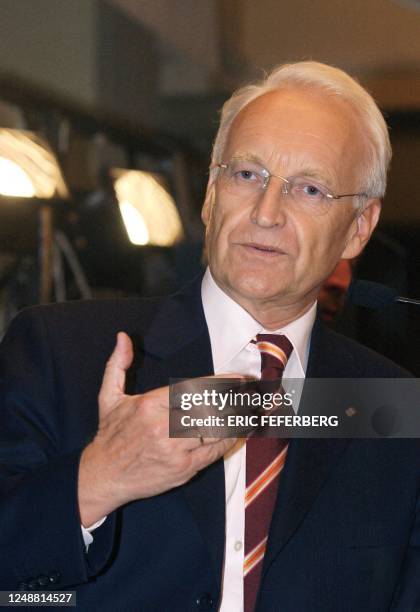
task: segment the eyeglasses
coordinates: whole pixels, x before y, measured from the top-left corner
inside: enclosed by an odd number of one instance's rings
[[[290,196],[293,201],[312,214],[325,214],[330,208],[333,201],[351,197],[357,197],[361,199],[361,203],[370,196],[366,193],[354,193],[337,195],[333,193],[326,187],[304,176],[284,177],[270,173],[266,168],[256,162],[239,158],[234,158],[228,163],[219,163],[214,165],[221,170],[219,178],[223,188],[234,196],[250,199],[259,197],[267,188],[272,177],[278,178],[283,181],[282,192],[284,196]]]

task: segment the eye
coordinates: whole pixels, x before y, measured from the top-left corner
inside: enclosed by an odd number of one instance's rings
[[[323,194],[322,193],[317,186],[310,184],[303,186],[302,191],[307,195],[313,197],[318,197]]]
[[[313,182],[303,178],[298,177],[290,181],[292,185],[291,189],[293,194],[297,197],[307,200],[307,201],[320,202],[327,198],[329,192],[325,187]]]
[[[229,180],[228,184],[230,188],[245,195],[258,193],[260,189],[265,187],[265,183],[268,177],[270,176],[268,171],[258,164],[252,161],[244,159],[233,159],[226,165],[226,176]]]
[[[251,169],[243,168],[245,169],[235,169],[234,172],[234,176],[237,181],[246,182],[257,182],[261,179],[258,173]]]

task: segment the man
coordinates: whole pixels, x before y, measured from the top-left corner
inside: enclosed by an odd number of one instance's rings
[[[80,610],[140,611],[245,610],[275,611],[414,610],[420,605],[417,440],[294,440],[282,452],[287,458],[279,483],[257,586],[251,600],[243,581],[244,544],[248,515],[244,502],[250,444],[227,439],[168,439],[168,378],[188,378],[229,372],[260,377],[262,359],[255,340],[258,333],[286,337],[291,350],[284,377],[396,377],[406,375],[396,365],[324,328],[316,318],[316,295],[340,258],[356,258],[367,242],[378,220],[390,151],[385,122],[370,96],[344,72],[318,63],[304,62],[278,68],[261,84],[241,89],[226,103],[214,148],[209,182],[202,215],[205,224],[209,271],[180,293],[165,300],[133,300],[60,305],[26,311],[14,321],[1,348],[1,454],[2,474],[0,586],[5,589],[75,588]],[[117,342],[102,379],[104,365],[119,331]]]

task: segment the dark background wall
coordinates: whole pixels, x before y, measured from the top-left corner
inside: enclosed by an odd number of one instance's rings
[[[57,154],[71,192],[71,200],[55,209],[55,223],[69,238],[95,295],[166,293],[199,270],[202,234],[199,212],[207,176],[208,155],[217,125],[218,111],[230,92],[247,79],[260,77],[263,71],[285,61],[310,58],[335,64],[351,72],[372,92],[388,117],[394,154],[381,225],[382,234],[397,242],[397,253],[403,253],[404,268],[395,268],[372,250],[360,273],[390,283],[386,271],[392,268],[395,280],[411,295],[420,297],[420,205],[417,184],[420,144],[420,3],[416,0],[336,0],[296,0],[292,4],[273,0],[70,0],[0,0],[0,127],[28,128],[44,134]],[[113,166],[142,168],[163,173],[176,200],[186,232],[183,243],[172,249],[130,246],[109,188],[108,169]],[[0,328],[17,308],[37,301],[36,285],[37,211],[0,208]],[[402,308],[390,318],[403,318],[397,327],[418,346],[420,336],[419,315],[411,308]],[[393,341],[399,356],[417,367],[416,357],[397,334]],[[69,279],[68,297],[80,297]]]

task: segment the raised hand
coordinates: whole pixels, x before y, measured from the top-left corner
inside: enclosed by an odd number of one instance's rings
[[[234,439],[169,438],[169,387],[158,388],[144,394],[131,396],[125,394],[125,377],[133,359],[133,350],[131,341],[127,334],[119,332],[116,346],[106,366],[99,397],[99,427],[95,438],[83,451],[80,462],[78,488],[80,517],[83,526],[89,526],[119,507],[133,500],[153,496],[185,483],[199,471],[225,454],[235,443]]]

